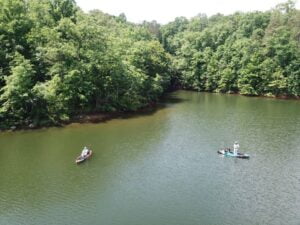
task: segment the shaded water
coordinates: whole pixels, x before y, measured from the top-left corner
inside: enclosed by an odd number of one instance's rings
[[[300,225],[300,101],[282,100],[179,91],[170,95],[160,109],[147,115],[134,116],[124,119],[114,119],[100,124],[74,124],[64,128],[55,128],[32,131],[24,131],[0,133],[0,224],[27,224],[62,224],[141,225],[220,225],[245,225],[263,224],[274,225],[281,224]],[[219,148],[233,144],[235,140],[239,140],[242,152],[248,152],[251,156],[250,160],[224,158],[215,153]],[[85,145],[90,146],[94,151],[93,157],[82,165],[76,166],[73,161]]]

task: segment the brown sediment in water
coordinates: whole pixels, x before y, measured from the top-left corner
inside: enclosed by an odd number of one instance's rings
[[[56,124],[42,125],[44,126],[29,124],[31,125],[21,126],[13,126],[7,129],[0,130],[0,132],[10,131],[29,130],[46,128],[53,127],[62,127],[73,124],[94,123],[100,123],[105,122],[112,119],[119,118],[128,118],[143,115],[151,114],[158,110],[158,109],[162,107],[162,104],[152,102],[146,106],[139,109],[135,111],[131,111],[107,112],[101,112],[83,113],[79,113],[76,115],[72,116],[69,120],[65,121],[57,122]]]
[[[75,116],[69,121],[65,124],[76,123],[96,123],[103,122],[107,120],[111,119],[118,116],[117,115],[116,113],[92,113],[90,114],[83,114]]]
[[[0,132],[5,131],[9,131],[28,130],[45,128],[50,127],[63,127],[67,125],[78,123],[82,124],[83,123],[99,123],[107,121],[112,119],[119,118],[127,118],[139,115],[143,115],[150,114],[156,111],[162,107],[163,103],[158,103],[152,102],[146,106],[135,111],[123,112],[109,112],[111,113],[104,112],[82,113],[80,113],[70,118],[70,120],[62,122],[58,122],[57,124],[51,124],[42,126],[36,125],[31,124],[27,126],[13,126],[10,128],[2,130],[0,128]],[[267,98],[271,99],[290,100],[300,100],[300,96],[289,96],[283,95],[279,96],[259,95],[245,95],[238,93],[226,93],[214,92],[202,91],[190,90],[188,91],[200,92],[220,94],[229,95],[235,95],[256,98]],[[174,91],[170,92],[171,93]]]
[[[281,95],[277,96],[271,95],[247,95],[239,93],[235,93],[217,92],[201,91],[198,92],[210,93],[221,94],[237,96],[253,97],[260,98],[266,98],[275,99],[292,100],[300,100],[300,96],[295,96]],[[191,91],[193,91],[192,89]]]

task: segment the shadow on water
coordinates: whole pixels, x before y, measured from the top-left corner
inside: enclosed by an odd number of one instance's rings
[[[120,115],[120,118],[124,118],[124,119],[142,116],[152,115],[158,111],[164,109],[173,105],[181,103],[185,101],[187,101],[186,100],[179,97],[173,93],[169,93],[169,94],[165,96],[157,103],[152,106],[144,108],[135,112],[130,112]]]
[[[3,133],[7,134],[8,133],[22,131],[43,130],[47,130],[47,128],[54,127],[60,128],[75,123],[83,124],[90,123],[96,124],[99,123],[105,123],[110,121],[114,119],[129,119],[147,116],[151,116],[159,111],[172,106],[172,105],[181,103],[188,100],[179,97],[175,92],[169,92],[162,97],[158,102],[154,103],[148,105],[143,108],[138,109],[137,111],[113,112],[108,113],[102,112],[89,113],[85,114],[81,114],[74,116],[71,120],[61,124],[54,124],[47,126],[37,126],[33,128],[25,127],[21,127],[16,129],[8,130],[0,130],[0,134]]]
[[[107,122],[113,119],[128,119],[142,117],[146,116],[150,116],[158,112],[159,111],[176,104],[178,104],[188,100],[178,97],[175,92],[171,92],[162,97],[159,102],[149,105],[134,112],[128,111],[130,112],[126,112],[104,113],[100,113],[90,114],[83,116],[75,117],[73,121],[71,122],[76,122],[81,124],[86,123],[96,123],[94,124]]]

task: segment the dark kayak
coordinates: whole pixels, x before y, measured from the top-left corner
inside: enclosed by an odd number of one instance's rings
[[[89,150],[88,154],[84,157],[83,158],[80,154],[80,156],[76,158],[75,162],[78,164],[85,161],[86,159],[90,158],[92,154],[92,150]]]
[[[238,155],[234,155],[233,152],[226,150],[222,149],[218,151],[218,153],[223,155],[225,156],[239,158],[248,159],[251,157],[247,154],[241,153],[240,152],[236,154]]]

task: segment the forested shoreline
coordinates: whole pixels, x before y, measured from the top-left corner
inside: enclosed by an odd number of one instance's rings
[[[292,96],[296,97],[300,95],[300,11],[296,9],[294,1],[288,1],[277,6],[272,10],[265,12],[237,13],[228,16],[216,15],[209,18],[201,14],[189,20],[182,17],[162,27],[162,43],[167,51],[173,55],[173,65],[177,74],[179,82],[183,88],[202,91],[233,93],[239,93],[244,95],[261,96]]]
[[[219,14],[208,18],[204,13],[190,19],[179,17],[164,26],[154,21],[137,24],[128,22],[125,15],[112,16],[97,10],[84,13],[73,0],[0,0],[0,129],[48,126],[69,122],[74,116],[91,113],[135,111],[156,102],[164,93],[173,88],[180,88],[201,91],[232,93],[260,96],[281,96],[300,97],[300,11],[295,8],[294,2],[288,1],[267,12],[237,13],[227,16]]]

